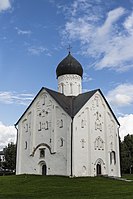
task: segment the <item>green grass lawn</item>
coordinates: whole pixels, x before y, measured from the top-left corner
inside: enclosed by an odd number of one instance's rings
[[[1,176],[0,179],[0,199],[31,199],[29,198],[36,199],[91,199],[133,199],[133,182],[127,182],[114,180],[102,177],[98,177],[90,178],[92,177],[80,178],[73,178],[54,176],[43,176],[25,175],[21,175],[19,176]],[[133,179],[133,176],[132,176],[127,175],[126,178],[131,179]]]
[[[121,176],[123,177],[121,178],[127,178],[125,179],[133,180],[133,174],[129,175],[131,174],[125,174]]]

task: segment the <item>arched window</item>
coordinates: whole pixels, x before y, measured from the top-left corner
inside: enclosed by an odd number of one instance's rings
[[[63,128],[63,120],[61,118],[60,124],[60,128]]]
[[[112,151],[110,154],[110,164],[114,164],[115,166],[116,162],[116,155],[115,151]]]
[[[45,130],[48,130],[48,121],[46,121],[45,126]]]
[[[61,83],[61,93],[65,94],[64,93],[64,85],[65,84]]]
[[[72,83],[70,83],[70,94],[74,93],[73,92]]]
[[[38,131],[41,131],[42,127],[42,123],[40,121],[38,124]]]
[[[25,128],[26,130],[24,131],[28,132],[28,124],[27,122]]]
[[[25,151],[27,148],[27,141],[25,141]]]

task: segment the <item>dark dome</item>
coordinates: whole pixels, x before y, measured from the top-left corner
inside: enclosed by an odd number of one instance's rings
[[[69,74],[76,74],[82,77],[83,73],[83,69],[80,63],[69,53],[58,65],[56,71],[57,78],[62,75]]]

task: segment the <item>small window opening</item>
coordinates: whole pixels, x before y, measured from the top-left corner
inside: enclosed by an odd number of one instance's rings
[[[61,118],[60,124],[60,128],[63,128],[63,120]]]
[[[26,123],[26,127],[24,128],[26,128],[26,132],[28,132],[28,123]]]
[[[46,121],[45,126],[45,130],[48,130],[48,121]]]
[[[63,138],[60,138],[60,147],[64,146],[63,145],[63,141],[64,142]]]
[[[72,95],[73,92],[72,83],[70,83],[70,92]]]
[[[45,156],[45,149],[40,149],[40,158],[44,158]]]
[[[61,93],[65,94],[64,93],[64,84],[62,82],[61,87]]]
[[[42,123],[40,121],[39,124],[38,131],[41,131],[42,127]]]
[[[116,156],[115,151],[112,151],[110,154],[110,164],[114,164],[115,166],[116,162]]]
[[[27,148],[27,141],[25,141],[25,151]]]

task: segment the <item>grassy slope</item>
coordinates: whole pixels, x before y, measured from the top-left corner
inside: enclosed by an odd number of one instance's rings
[[[22,199],[20,198],[27,199],[31,198],[34,199],[69,199],[67,198],[74,199],[133,199],[133,182],[126,182],[113,180],[100,177],[90,178],[72,178],[52,176],[44,176],[23,175],[19,176],[1,176],[0,179],[0,199],[6,199],[10,198],[17,199]]]

